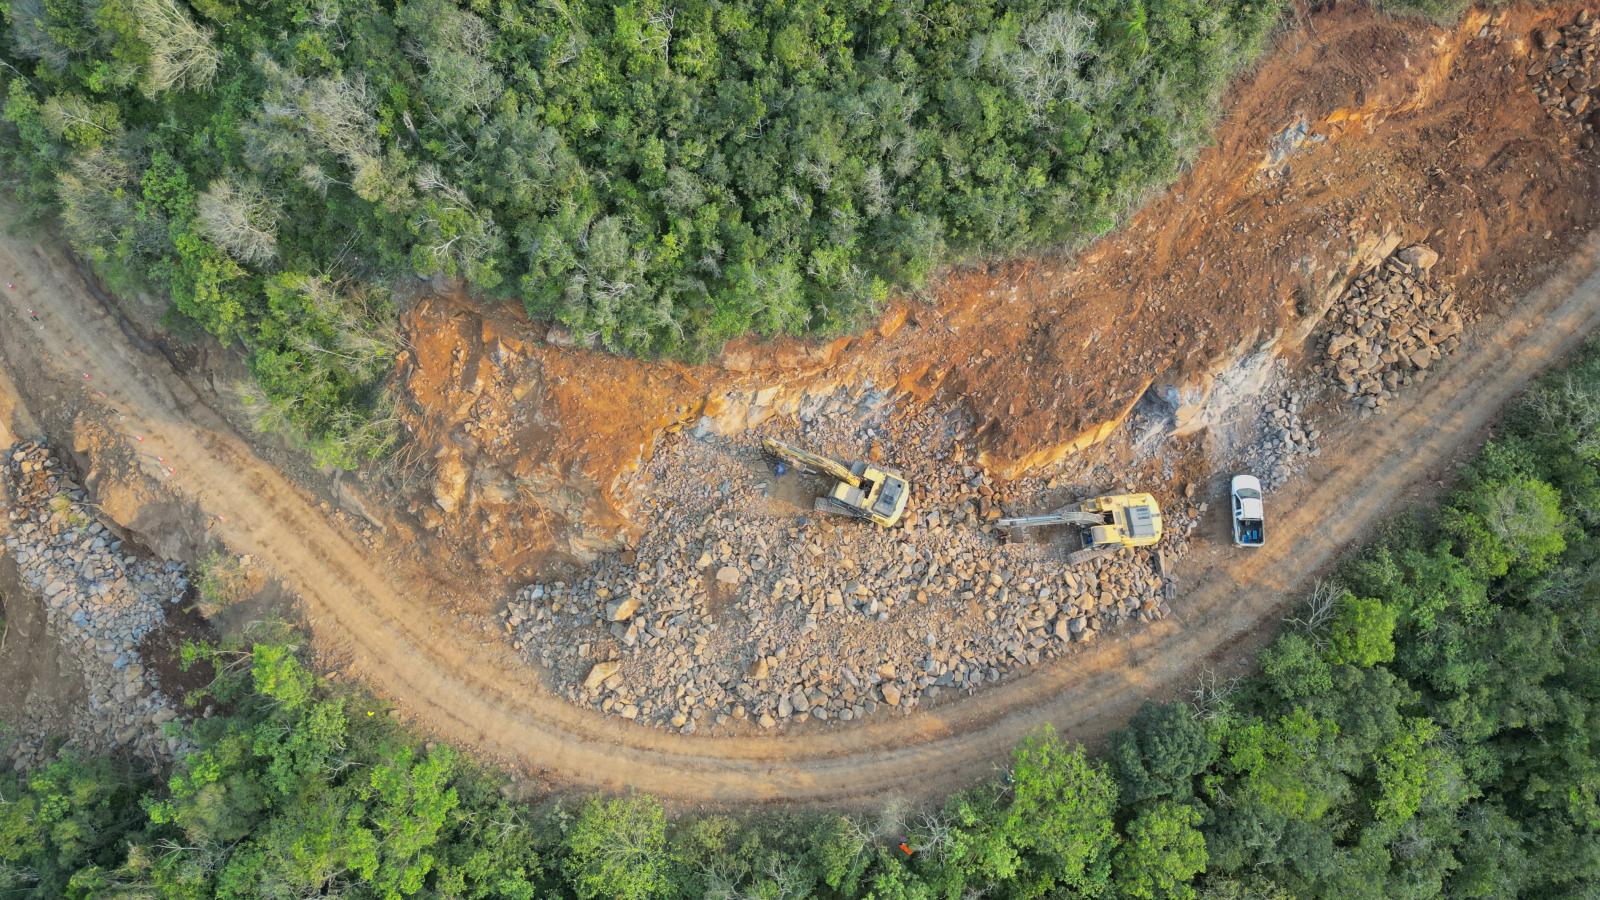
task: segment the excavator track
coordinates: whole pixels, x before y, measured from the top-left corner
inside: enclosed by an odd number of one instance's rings
[[[1079,550],[1067,555],[1065,559],[1066,564],[1070,566],[1080,565],[1094,560],[1114,554],[1120,547],[1112,546],[1110,547],[1092,547]]]
[[[858,511],[844,504],[839,503],[828,497],[818,497],[814,499],[813,510],[819,513],[847,516],[853,518],[865,518]]]

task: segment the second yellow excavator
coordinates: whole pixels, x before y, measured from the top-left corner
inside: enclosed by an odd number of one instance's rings
[[[1157,500],[1150,493],[1131,493],[1097,497],[1071,504],[1049,513],[998,519],[996,526],[1016,530],[1035,527],[1059,525],[1075,525],[1081,528],[1082,546],[1067,555],[1066,561],[1069,566],[1087,562],[1123,549],[1150,546],[1159,542],[1163,532],[1163,519]]]
[[[798,467],[835,478],[837,482],[826,496],[816,498],[814,505],[815,511],[868,519],[883,527],[893,527],[901,519],[909,499],[909,487],[903,476],[896,472],[857,461],[848,465],[771,438],[762,438],[762,445],[767,452]]]

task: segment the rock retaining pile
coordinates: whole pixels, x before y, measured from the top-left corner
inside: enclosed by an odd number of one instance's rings
[[[95,520],[83,490],[71,480],[47,446],[28,442],[6,450],[0,472],[9,523],[3,546],[14,558],[25,583],[44,599],[48,624],[81,667],[88,694],[88,709],[73,740],[103,749],[120,749],[148,759],[168,759],[182,748],[179,741],[162,735],[160,726],[177,715],[170,701],[156,689],[137,651],[143,637],[164,624],[164,607],[179,602],[189,587],[181,564],[135,556],[114,533]],[[45,750],[42,735],[25,737],[12,753],[24,766]]]
[[[1330,333],[1324,348],[1328,377],[1359,406],[1372,411],[1381,410],[1399,389],[1425,377],[1430,366],[1459,347],[1465,323],[1452,291],[1436,284],[1429,273],[1439,254],[1420,244],[1400,251],[1379,267],[1357,278],[1328,314]]]
[[[1534,58],[1527,71],[1528,77],[1533,80],[1535,93],[1546,110],[1555,118],[1570,121],[1584,131],[1579,140],[1584,149],[1593,148],[1596,132],[1600,132],[1600,19],[1584,9],[1567,26],[1538,28],[1532,35]]]

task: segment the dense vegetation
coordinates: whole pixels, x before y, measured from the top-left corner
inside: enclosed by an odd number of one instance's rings
[[[1282,0],[903,0],[664,0],[515,2],[434,0],[9,0],[0,66],[0,169],[35,210],[57,212],[73,244],[119,287],[167,294],[186,320],[247,348],[269,416],[306,432],[324,460],[347,464],[381,450],[387,438],[379,385],[396,350],[390,291],[408,275],[461,279],[482,296],[520,296],[533,314],[566,323],[580,338],[621,352],[699,355],[736,334],[803,334],[847,327],[896,285],[915,285],[943,261],[1095,236],[1152,186],[1167,180],[1204,136],[1226,80],[1256,54]]]
[[[1261,656],[1261,673],[1236,685],[1203,681],[1193,703],[1146,706],[1096,759],[1045,732],[1018,748],[1005,775],[927,810],[890,809],[872,817],[667,818],[657,802],[639,795],[529,808],[504,799],[493,781],[443,747],[420,747],[363,695],[317,682],[281,637],[248,647],[196,648],[194,657],[218,676],[192,703],[218,710],[186,731],[195,748],[164,783],[151,783],[116,761],[66,756],[35,772],[0,776],[0,893],[44,897],[223,897],[383,896],[644,898],[649,897],[1157,897],[1253,898],[1592,897],[1600,887],[1600,392],[1600,343],[1518,403],[1436,516],[1401,522],[1310,598],[1304,612]]]

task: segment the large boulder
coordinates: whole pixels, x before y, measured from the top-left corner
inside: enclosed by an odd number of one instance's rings
[[[587,675],[583,684],[586,691],[595,691],[607,680],[620,671],[621,661],[614,660],[600,662],[593,665]]]
[[[1439,260],[1439,255],[1436,251],[1424,244],[1418,244],[1400,250],[1397,254],[1397,258],[1415,271],[1420,272],[1431,269]]]

